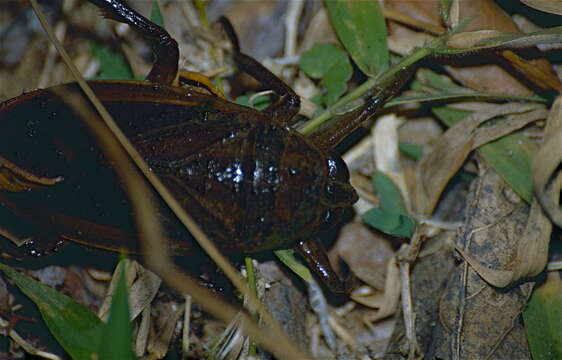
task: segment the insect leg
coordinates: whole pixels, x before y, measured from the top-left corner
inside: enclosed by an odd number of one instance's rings
[[[330,263],[324,247],[318,238],[314,237],[306,240],[299,240],[295,248],[321,281],[334,293],[347,293],[352,289],[350,286],[352,281],[342,281],[333,269]]]
[[[364,122],[370,119],[380,111],[388,101],[394,97],[402,87],[410,78],[414,70],[413,65],[400,71],[391,79],[377,88],[373,92],[363,105],[354,110],[333,118],[314,132],[308,135],[308,139],[321,149],[326,151],[333,148]]]
[[[290,124],[290,120],[298,113],[300,106],[300,97],[286,84],[274,74],[253,58],[241,52],[237,36],[233,27],[229,20],[224,17],[220,17],[219,21],[233,46],[233,58],[239,68],[253,77],[264,85],[269,87],[279,95],[279,99],[263,111],[271,115],[281,122]]]
[[[121,0],[88,0],[102,10],[103,15],[113,20],[127,24],[150,41],[155,56],[155,60],[152,68],[147,77],[147,81],[170,86],[177,75],[179,55],[178,44],[169,34],[166,30],[155,24],[132,9]]]

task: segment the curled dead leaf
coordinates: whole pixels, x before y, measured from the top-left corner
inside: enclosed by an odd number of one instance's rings
[[[549,114],[542,146],[537,153],[533,162],[533,182],[535,194],[546,212],[551,219],[557,226],[562,227],[562,212],[559,205],[560,193],[562,189],[562,171],[556,169],[562,164],[562,95],[556,99]]]
[[[401,291],[400,282],[400,273],[394,256],[387,265],[387,274],[385,284],[384,294],[382,296],[378,295],[370,295],[366,296],[360,293],[352,293],[351,298],[357,302],[367,306],[378,307],[377,311],[370,314],[365,317],[365,321],[370,322],[375,322],[394,314],[398,308]]]
[[[483,105],[480,110],[475,112],[450,128],[444,133],[431,150],[422,159],[417,165],[416,174],[414,212],[422,218],[428,218],[432,213],[444,188],[453,175],[458,171],[471,151],[484,144],[504,136],[529,123],[543,118],[546,114],[541,105],[531,104],[508,103],[503,105]],[[486,128],[479,127],[484,123],[497,117],[508,115],[506,119]]]
[[[526,225],[523,234],[515,244],[507,249],[511,254],[503,254],[511,257],[511,260],[505,268],[496,268],[487,263],[478,260],[461,249],[457,249],[463,257],[478,274],[483,279],[490,284],[497,287],[505,287],[514,283],[523,278],[535,276],[544,270],[547,262],[549,241],[551,232],[551,224],[543,212],[536,199],[532,205]]]
[[[490,168],[485,170],[478,180],[473,188],[473,198],[466,213],[466,222],[457,240],[456,249],[484,281],[496,287],[505,287],[514,283],[523,278],[535,276],[545,268],[547,262],[548,248],[552,226],[535,199],[530,206],[526,203],[509,188],[495,171]]]
[[[562,15],[562,0],[521,0],[521,2],[528,6],[540,11],[558,15]]]

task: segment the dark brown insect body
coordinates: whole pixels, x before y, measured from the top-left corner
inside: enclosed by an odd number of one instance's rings
[[[94,81],[88,83],[146,161],[220,249],[228,253],[247,253],[292,246],[298,241],[309,238],[337,223],[343,209],[354,203],[356,199],[345,163],[329,150],[362,121],[371,116],[386,98],[373,99],[360,109],[343,117],[342,127],[316,133],[308,139],[291,129],[291,120],[299,109],[298,96],[286,85],[254,60],[241,53],[230,24],[223,20],[223,24],[234,45],[234,59],[239,67],[274,90],[279,96],[278,100],[262,113],[201,92],[170,86],[177,73],[177,44],[166,32],[134,12],[117,0],[90,0],[116,20],[127,23],[151,40],[157,58],[147,82],[119,81]],[[57,94],[77,88],[75,83],[25,94],[0,104],[0,203],[31,226],[30,232],[71,240],[109,249],[137,249],[137,237],[127,193],[121,185],[113,164],[102,154],[95,139]],[[162,203],[158,210],[176,255],[191,255],[193,245],[187,232]],[[300,241],[301,253],[325,275],[324,263],[316,261],[313,243]]]
[[[292,245],[299,238],[309,237],[338,215],[338,208],[355,201],[355,193],[348,183],[347,169],[337,157],[330,157],[297,133],[269,116],[207,95],[174,88],[154,88],[151,84],[135,82],[90,82],[94,90],[155,173],[163,180],[221,249],[227,252],[255,252]],[[64,238],[87,242],[108,248],[134,248],[135,240],[126,245],[117,229],[130,233],[124,239],[133,237],[134,231],[127,194],[121,187],[114,171],[99,149],[96,141],[73,115],[72,111],[51,90],[38,90],[2,105],[0,153],[5,160],[18,166],[20,174],[4,166],[3,172],[21,180],[21,187],[14,192],[3,191],[0,196],[11,210],[30,221],[51,227]],[[41,184],[25,177],[21,170],[25,170],[41,178],[50,179],[52,184]],[[187,234],[178,226],[169,236],[175,240],[184,240]],[[162,220],[175,229],[173,217],[162,208]],[[91,223],[87,232],[84,227],[86,221]]]

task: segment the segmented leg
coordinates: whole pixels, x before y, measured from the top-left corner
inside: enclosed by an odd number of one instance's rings
[[[318,238],[314,237],[309,239],[297,242],[295,248],[313,271],[330,290],[335,293],[349,293],[353,288],[355,279],[353,278],[343,281],[340,278],[333,269],[329,261],[326,251]]]
[[[414,70],[413,67],[409,67],[397,73],[394,78],[382,85],[367,99],[363,105],[356,109],[345,114],[334,117],[330,121],[308,136],[308,139],[321,149],[326,151],[332,149],[353,131],[359,127],[364,122],[372,118],[390,99],[396,95],[409,79]]]
[[[239,68],[253,77],[260,82],[274,91],[279,95],[279,99],[263,111],[271,115],[281,122],[290,124],[290,120],[298,113],[300,106],[300,98],[291,88],[275,75],[257,61],[249,56],[242,53],[240,50],[239,42],[233,27],[229,20],[222,16],[219,20],[233,47],[233,59]]]
[[[147,81],[165,85],[171,85],[177,74],[178,68],[179,52],[177,42],[162,28],[144,17],[132,9],[121,0],[87,0],[100,8],[105,16],[111,19],[127,24],[140,33],[151,42],[152,47],[155,57],[155,61],[151,70],[147,77]]]

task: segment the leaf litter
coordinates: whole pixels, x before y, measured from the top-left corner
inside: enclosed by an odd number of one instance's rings
[[[453,193],[457,201],[469,203],[458,231],[432,229],[421,233],[419,249],[412,252],[420,255],[413,261],[409,280],[415,315],[414,327],[418,354],[465,358],[479,356],[493,358],[507,353],[518,358],[529,357],[529,351],[524,343],[525,335],[518,320],[530,294],[533,282],[525,279],[541,271],[546,261],[549,229],[549,224],[537,203],[524,191],[513,192],[503,176],[499,176],[490,166],[494,162],[485,158],[484,145],[513,132],[521,137],[520,128],[542,130],[540,123],[548,115],[543,105],[518,103],[496,104],[478,103],[470,115],[449,128],[436,140],[419,140],[424,149],[424,159],[414,166],[397,151],[401,137],[417,138],[407,131],[408,125],[397,124],[398,139],[387,150],[365,148],[367,153],[356,158],[375,158],[391,148],[392,155],[385,169],[400,168],[397,184],[413,210],[411,214],[417,221],[442,220],[431,218],[442,205],[445,198]],[[403,337],[397,336],[404,330],[401,317],[387,318],[399,308],[397,300],[383,305],[382,295],[400,294],[404,280],[395,275],[388,281],[390,272],[397,272],[403,259],[393,260],[392,254],[406,240],[382,234],[368,230],[358,226],[347,235],[349,245],[335,244],[347,249],[341,253],[351,270],[372,288],[373,301],[358,301],[353,310],[336,321],[345,328],[352,329],[358,355],[361,347],[374,349],[377,341],[388,342],[387,358],[409,356],[413,351],[400,345]],[[534,190],[550,218],[555,221],[560,213],[559,197],[561,177],[556,171],[562,157],[555,144],[560,143],[560,110],[558,101],[551,110],[544,133],[544,142],[533,164]],[[477,65],[470,73],[456,79],[468,89],[513,92],[519,95],[532,93],[523,84],[509,85],[519,80],[508,80]],[[179,298],[170,305],[157,305],[166,294],[154,284],[142,291],[135,312],[140,314],[140,323],[150,323],[147,308],[151,298],[155,298],[153,305],[175,316],[163,328],[162,335],[174,337],[173,326],[181,315]],[[463,189],[469,185],[455,176],[460,171],[477,177],[467,201],[451,184],[458,180]],[[213,320],[202,318],[200,310],[196,308],[193,317],[201,325],[195,325],[191,336],[196,342],[205,337],[199,329]],[[479,10],[489,18],[507,19],[496,7],[484,4]],[[352,177],[363,176],[368,182],[376,165],[367,170],[351,163]],[[372,263],[367,255],[377,253],[381,247],[386,248],[383,262]],[[284,318],[296,323],[307,316],[294,316],[296,307],[289,306]],[[385,335],[378,340],[369,337],[366,343],[359,341],[367,329],[371,335],[386,329]],[[480,32],[463,36],[474,44],[487,41]],[[380,316],[388,319],[371,323],[377,317],[366,307],[385,308]],[[365,190],[371,206],[380,198],[368,185]],[[201,54],[207,45],[201,41],[185,53]],[[487,37],[498,41],[495,31],[506,32],[505,28],[494,28],[488,24],[484,28],[495,32]],[[314,352],[323,359],[335,356],[331,351],[318,349]],[[412,31],[402,39],[433,36],[426,33]],[[210,57],[204,60],[208,69],[219,67]],[[326,90],[325,84],[313,80],[319,94]],[[312,10],[305,7],[300,15],[305,20]],[[487,335],[481,335],[477,329],[491,329]],[[427,14],[430,3],[417,12]],[[434,21],[438,16],[436,12],[424,21]],[[397,324],[392,340],[388,330]],[[521,188],[525,189],[531,183],[525,179]],[[414,121],[406,111],[406,123]],[[382,355],[385,346],[373,352]],[[477,187],[494,190],[476,192]],[[338,344],[337,355],[345,353]],[[504,152],[509,161],[509,145]],[[457,226],[459,222],[451,222],[449,228]],[[153,352],[163,356],[164,349]],[[463,216],[456,210],[450,210],[457,216]],[[393,21],[390,27],[396,27],[399,22]],[[505,290],[497,288],[512,284]],[[292,287],[290,278],[285,286]],[[486,88],[486,81],[494,86]],[[449,68],[454,77],[458,74]],[[395,284],[388,289],[385,284]],[[356,86],[352,78],[350,86]],[[167,347],[167,339],[161,347]]]

